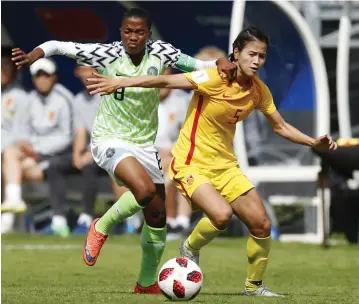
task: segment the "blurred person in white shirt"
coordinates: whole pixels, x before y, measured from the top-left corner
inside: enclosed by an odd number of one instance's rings
[[[165,88],[160,90],[160,102],[158,114],[159,116],[159,126],[155,144],[160,153],[160,157],[162,161],[163,171],[165,175],[166,197],[167,227],[167,240],[172,240],[180,238],[190,226],[191,209],[186,200],[176,189],[167,174],[172,157],[171,149],[176,142],[182,125],[185,119],[191,95],[183,90]],[[171,74],[171,69],[167,69],[165,74]]]
[[[11,47],[2,47],[1,64],[1,148],[2,158],[3,156],[3,152],[16,141],[16,133],[15,131],[22,122],[24,114],[26,116],[26,105],[28,101],[28,95],[19,85],[16,80],[16,68],[14,64],[11,60]],[[11,170],[11,174],[5,177],[4,177],[2,171],[2,203],[6,206],[11,206],[11,212],[6,212],[1,215],[1,232],[5,233],[12,232],[15,220],[15,213],[21,213],[26,211],[26,205],[21,196],[21,186],[15,183],[17,179],[17,170]]]
[[[57,180],[56,176],[58,169],[68,162],[71,166],[72,144],[73,140],[72,93],[63,86],[57,82],[57,68],[55,62],[43,57],[30,67],[30,71],[35,89],[28,96],[28,102],[20,108],[25,112],[21,116],[21,122],[14,125],[14,134],[13,139],[9,145],[4,148],[2,155],[2,172],[6,190],[12,185],[21,201],[21,186],[23,182],[42,182],[46,179],[49,184],[50,196],[54,211],[52,222],[46,231],[42,230],[41,233],[55,232],[60,235],[65,236],[69,234],[69,230],[63,208],[64,199],[58,197],[64,197],[65,193],[64,185]],[[25,211],[26,205],[20,209],[20,203],[15,204],[13,200],[5,200],[1,206],[2,213]]]
[[[90,145],[91,132],[100,102],[100,95],[90,95],[85,87],[84,89],[75,96],[74,103],[75,129],[75,137],[72,156],[72,165],[82,174],[83,188],[83,193],[82,210],[77,221],[77,224],[71,234],[87,234],[89,228],[93,220],[93,216],[96,197],[97,197],[98,187],[97,181],[100,173],[108,174],[95,163],[91,152]],[[87,78],[90,78],[96,70],[87,66],[81,66],[77,65],[74,71],[75,76],[80,79],[84,86],[86,85]],[[65,178],[64,173],[62,178]]]

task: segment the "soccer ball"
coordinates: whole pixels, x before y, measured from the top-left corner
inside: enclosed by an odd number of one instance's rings
[[[202,272],[198,265],[192,261],[186,258],[181,257],[177,257],[170,260],[165,263],[160,270],[158,276],[158,283],[161,290],[164,296],[171,300],[176,301],[182,301],[191,300],[195,298],[199,293],[202,286],[203,281],[203,277]]]

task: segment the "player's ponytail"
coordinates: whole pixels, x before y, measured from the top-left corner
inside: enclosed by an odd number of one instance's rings
[[[235,40],[232,45],[233,49],[237,48],[240,50],[242,50],[248,42],[253,41],[259,41],[263,42],[268,46],[270,42],[270,41],[269,37],[264,34],[261,30],[255,27],[251,26],[246,28],[241,31]],[[234,60],[233,52],[230,56],[230,61],[234,61]]]

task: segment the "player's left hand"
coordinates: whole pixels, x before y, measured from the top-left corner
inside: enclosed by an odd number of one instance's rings
[[[113,93],[119,89],[119,79],[117,78],[104,76],[97,73],[92,73],[93,77],[86,80],[90,84],[86,86],[91,95],[94,95],[99,93],[101,96],[104,95],[109,95]]]
[[[235,79],[236,78],[237,66],[226,58],[224,57],[222,57],[217,60],[217,69],[219,74],[221,75],[225,74],[226,76],[228,85],[230,85]]]
[[[337,148],[337,143],[334,141],[333,140],[331,136],[325,135],[326,136],[322,136],[316,139],[314,144],[313,147],[314,149],[319,150],[336,150]]]

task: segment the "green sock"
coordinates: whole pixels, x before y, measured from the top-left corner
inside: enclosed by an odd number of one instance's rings
[[[144,222],[141,234],[142,260],[141,264],[141,268],[138,283],[143,287],[147,287],[153,285],[157,280],[157,269],[164,251],[166,243],[167,227],[159,228],[154,228],[150,227]]]
[[[101,233],[107,235],[113,226],[117,223],[121,222],[127,218],[140,211],[143,207],[138,204],[134,196],[131,191],[128,191],[123,194],[115,204],[96,222],[95,227],[96,231]]]

